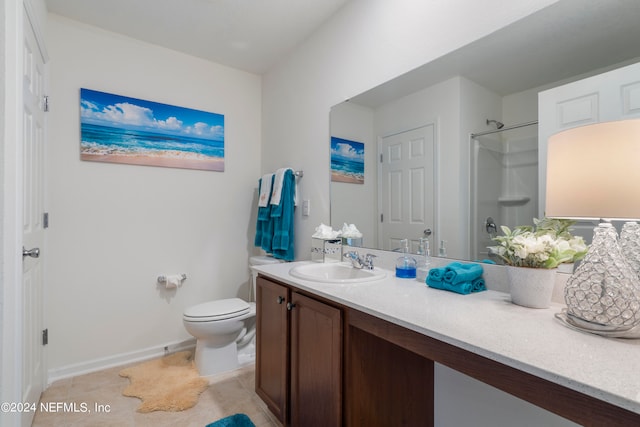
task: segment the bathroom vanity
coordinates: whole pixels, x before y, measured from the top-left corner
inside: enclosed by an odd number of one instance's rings
[[[609,339],[568,329],[553,317],[563,306],[555,304],[549,309],[529,309],[512,304],[508,294],[491,290],[471,295],[462,295],[432,289],[414,280],[398,279],[390,271],[384,279],[359,283],[328,283],[299,279],[289,274],[291,269],[308,261],[258,267],[257,306],[256,392],[284,425],[301,426],[347,426],[434,426],[434,364],[440,364],[584,426],[621,426],[640,425],[640,340]]]

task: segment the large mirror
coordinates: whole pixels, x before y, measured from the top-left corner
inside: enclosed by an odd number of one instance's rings
[[[363,247],[391,250],[399,248],[401,238],[411,239],[413,253],[420,237],[429,237],[431,254],[463,259],[477,259],[483,255],[478,247],[485,247],[491,233],[502,224],[510,226],[532,223],[532,217],[542,215],[544,208],[538,197],[537,172],[540,160],[537,151],[538,92],[640,61],[640,9],[636,0],[610,1],[563,0],[471,44],[331,108],[332,161],[331,222],[334,228],[353,223],[363,233]],[[352,154],[364,163],[364,173],[355,180],[341,169],[340,162]],[[398,166],[389,166],[389,159],[397,159]]]

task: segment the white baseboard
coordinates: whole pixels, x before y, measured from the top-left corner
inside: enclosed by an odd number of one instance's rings
[[[47,386],[54,382],[63,379],[85,374],[132,363],[139,362],[162,356],[165,354],[164,348],[167,347],[169,352],[181,351],[194,348],[196,342],[195,338],[190,340],[172,342],[167,344],[115,355],[104,358],[96,359],[76,364],[69,365],[58,368],[48,370]]]

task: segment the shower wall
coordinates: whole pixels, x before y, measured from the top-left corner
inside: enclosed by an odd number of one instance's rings
[[[484,259],[488,257],[487,247],[493,244],[486,226],[488,218],[492,218],[499,234],[501,224],[512,228],[519,225],[532,225],[538,210],[538,155],[536,126],[526,132],[514,130],[477,137],[472,142],[472,221],[472,259]],[[536,132],[535,137],[531,132]]]

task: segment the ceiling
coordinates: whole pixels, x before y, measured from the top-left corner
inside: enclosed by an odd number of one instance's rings
[[[400,95],[415,92],[417,86],[424,88],[455,75],[462,75],[499,94],[504,95],[554,82],[631,58],[640,57],[640,0],[561,0],[554,4],[490,35],[421,67],[352,101],[371,106],[380,105]],[[342,7],[348,0],[45,0],[48,11],[114,32],[252,73],[263,74],[284,58]]]
[[[264,73],[296,47],[349,0],[100,0],[44,0],[50,12],[107,30],[235,68],[258,74]]]
[[[463,76],[502,96],[581,76],[585,77],[604,70],[613,64],[638,61],[640,57],[640,0],[562,0],[472,43],[360,95],[353,97],[349,101],[374,108],[457,75]]]

